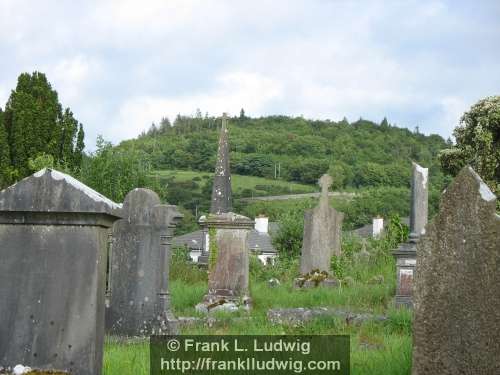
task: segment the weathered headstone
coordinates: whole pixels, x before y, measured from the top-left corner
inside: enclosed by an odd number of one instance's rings
[[[413,375],[434,374],[446,375],[453,374],[500,374],[500,271],[500,217],[495,213],[496,205],[496,197],[476,173],[469,167],[465,167],[446,190],[441,199],[439,213],[427,227],[426,235],[422,238],[417,247],[417,267],[415,281],[415,314],[413,330],[414,345],[413,360]]]
[[[93,375],[101,373],[103,352],[106,272],[106,251],[109,229],[118,217],[116,211],[121,207],[68,175],[49,169],[45,169],[0,192],[0,367],[21,364],[35,368],[65,370],[75,375]]]
[[[219,305],[230,304],[234,303],[239,307],[249,308],[251,303],[249,292],[249,262],[248,233],[254,227],[254,222],[246,217],[229,212],[218,215],[212,215],[200,218],[200,223],[208,228],[209,238],[209,270],[208,293],[198,307],[199,310],[209,310]]]
[[[232,209],[232,194],[231,179],[229,155],[229,141],[227,123],[227,114],[224,112],[222,119],[222,126],[219,138],[218,149],[213,186],[210,213],[213,214],[218,214],[230,212]]]
[[[428,218],[428,169],[422,167],[416,163],[412,163],[411,200],[410,231],[409,241],[400,245],[393,253],[396,260],[397,286],[396,290],[395,303],[397,307],[403,306],[411,308],[413,304],[412,298],[413,294],[413,282],[416,263],[416,247],[421,235],[425,234],[425,228]]]
[[[176,324],[170,309],[170,302],[168,286],[171,239],[176,224],[182,217],[175,206],[161,204],[158,195],[149,189],[135,189],[126,196],[123,206],[122,219],[116,222],[113,227],[114,240],[112,250],[110,273],[110,305],[106,311],[106,327],[109,334],[131,336],[148,336],[152,334],[170,334],[176,332]]]
[[[381,217],[377,217],[372,219],[372,235],[374,238],[378,238],[381,236],[384,229],[384,219]]]
[[[424,168],[414,162],[412,164],[411,203],[410,226],[410,237],[414,238],[418,238],[423,234],[425,234],[425,226],[427,225],[428,217],[428,168]]]
[[[315,271],[330,273],[332,255],[341,255],[341,237],[342,223],[344,214],[335,210],[329,203],[328,190],[333,181],[330,176],[325,174],[320,178],[319,183],[322,190],[319,205],[311,210],[307,210],[304,215],[304,234],[300,265],[300,271],[303,276]]]

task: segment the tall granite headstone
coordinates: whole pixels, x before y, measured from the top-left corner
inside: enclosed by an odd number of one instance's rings
[[[249,218],[231,212],[218,215],[210,215],[200,219],[201,224],[208,228],[210,245],[208,293],[204,298],[202,304],[208,308],[228,302],[234,303],[238,306],[250,307],[251,302],[249,294],[249,258],[248,235],[255,223]]]
[[[396,290],[395,303],[397,307],[405,306],[410,308],[414,305],[412,299],[413,293],[413,282],[416,264],[416,250],[417,244],[421,236],[425,233],[425,229],[428,219],[428,169],[422,167],[416,163],[412,163],[411,198],[410,233],[408,242],[402,244],[392,253],[396,259],[397,286]]]
[[[304,234],[300,265],[300,271],[303,276],[315,270],[330,272],[332,255],[341,255],[341,239],[342,223],[344,214],[336,210],[329,205],[328,190],[333,181],[331,177],[325,174],[320,178],[319,183],[322,190],[319,205],[311,210],[307,210],[304,215]]]
[[[135,189],[128,194],[125,199],[122,213],[123,219],[117,221],[113,227],[113,241],[110,272],[110,304],[106,311],[106,330],[111,334],[129,336],[148,336],[152,334],[170,334],[176,332],[176,322],[170,310],[170,302],[168,286],[171,238],[176,224],[182,217],[175,206],[161,204],[158,195],[149,189]]]
[[[445,191],[441,199],[439,213],[427,227],[426,233],[417,246],[417,265],[414,290],[415,314],[413,330],[413,375],[436,374],[444,375],[459,374],[500,374],[500,217],[495,213],[496,205],[496,197],[476,173],[469,167],[465,167]]]
[[[0,366],[28,365],[35,368],[65,370],[75,375],[95,375],[101,373],[103,352],[106,274],[106,252],[109,229],[118,217],[119,206],[66,174],[50,169],[45,169],[0,192]]]
[[[226,213],[232,211],[232,196],[231,179],[229,155],[229,144],[227,122],[227,114],[224,112],[222,119],[222,125],[219,140],[217,157],[214,177],[210,213],[213,214],[217,214]]]

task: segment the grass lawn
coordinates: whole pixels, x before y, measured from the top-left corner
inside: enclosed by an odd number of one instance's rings
[[[345,265],[345,278],[351,278],[351,283],[337,288],[319,288],[304,290],[297,290],[292,287],[292,280],[298,269],[296,263],[284,264],[281,269],[272,269],[260,266],[255,260],[251,262],[250,270],[251,280],[250,287],[253,300],[253,310],[249,313],[240,312],[235,315],[219,314],[217,323],[209,327],[205,323],[182,328],[182,334],[204,334],[239,335],[243,334],[270,335],[349,334],[351,339],[351,374],[398,375],[411,374],[412,328],[412,313],[406,309],[396,310],[392,304],[395,288],[395,267],[393,258],[387,255],[387,246],[380,242],[374,240],[368,245],[373,255],[373,261],[360,261],[352,254],[352,261]],[[319,318],[305,324],[294,326],[271,324],[266,315],[269,308],[310,307],[334,307],[355,312],[363,312],[388,316],[387,321],[369,320],[357,325],[336,317]],[[104,369],[104,375],[133,374],[149,374],[149,351],[147,343],[132,343],[126,344],[108,341],[106,345]],[[200,301],[207,290],[206,276],[202,274],[193,275],[193,272],[201,272],[182,268],[187,266],[180,264],[174,264],[176,278],[172,280],[170,286],[174,313],[178,316],[199,316],[193,307]],[[266,280],[276,275],[281,275],[282,284],[274,288],[268,288]],[[373,283],[374,276],[383,282]],[[240,319],[233,319],[236,315]]]
[[[251,189],[259,191],[255,187],[259,185],[275,186],[285,189],[287,194],[292,194],[316,192],[319,191],[319,187],[280,180],[268,179],[260,177],[232,174],[232,191],[239,195],[244,189]],[[190,181],[197,177],[201,178],[203,180],[213,175],[213,173],[185,170],[159,170],[154,171],[154,175],[163,178],[175,177],[175,181],[178,182]]]
[[[197,325],[182,329],[182,334],[204,335],[208,334],[233,335],[247,334],[266,335],[348,334],[351,338],[351,362],[352,374],[391,374],[398,375],[411,373],[411,314],[406,310],[396,310],[390,307],[392,288],[385,285],[359,285],[348,288],[334,289],[321,288],[303,291],[294,291],[290,285],[282,285],[276,288],[269,289],[263,281],[252,286],[252,295],[254,299],[254,310],[249,314],[239,314],[250,319],[232,320],[230,316],[222,314],[217,315],[219,322],[211,327],[203,325]],[[369,321],[357,326],[347,324],[338,318],[322,318],[300,326],[272,325],[266,318],[267,309],[273,307],[298,307],[300,306],[334,306],[361,311],[374,311],[369,307],[376,307],[376,311],[387,314],[389,318],[386,322],[375,322]],[[149,350],[147,342],[139,343],[122,344],[108,340],[106,344],[104,375],[133,374],[149,374]],[[183,282],[173,282],[171,290],[175,313],[181,316],[195,316],[194,305],[199,302],[206,291],[207,285],[203,282],[199,282],[194,285],[188,285]]]

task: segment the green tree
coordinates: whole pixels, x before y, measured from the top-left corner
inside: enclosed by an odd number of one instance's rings
[[[456,139],[456,144],[454,148],[443,150],[439,155],[441,165],[444,171],[452,175],[456,175],[463,166],[468,164],[472,166],[485,181],[496,195],[500,196],[500,96],[491,96],[479,101],[471,107],[469,111],[464,113],[459,124],[455,129],[453,133]]]
[[[16,88],[12,91],[5,108],[4,122],[9,148],[11,174],[15,177],[23,177],[31,172],[29,160],[43,154],[52,156],[56,164],[71,167],[77,167],[74,163],[75,143],[79,125],[69,108],[63,112],[57,93],[51,86],[44,74],[39,72],[34,72],[33,74],[23,73],[19,76]]]
[[[151,171],[148,155],[141,151],[137,150],[129,150],[125,151],[120,149],[114,148],[111,143],[106,141],[99,135],[97,142],[97,150],[88,157],[84,158],[82,165],[80,176],[81,181],[102,194],[117,202],[121,202],[129,191],[135,188],[148,186],[148,175]]]
[[[37,157],[29,159],[28,164],[31,172],[35,172],[41,170],[45,168],[54,168],[54,158],[50,155],[42,153],[37,156]]]
[[[9,147],[6,130],[3,119],[4,119],[4,113],[0,107],[0,189],[8,185],[10,181],[10,172],[9,174],[10,166],[10,158]]]
[[[331,165],[327,173],[331,176],[333,181],[332,184],[332,188],[333,190],[337,190],[341,189],[345,186],[344,184],[346,180],[346,173],[345,169],[343,165],[339,163],[338,163]]]
[[[84,143],[84,139],[85,135],[82,124],[79,124],[79,126],[75,148],[73,155],[73,166],[76,168],[80,168],[82,163],[84,152],[85,145]]]
[[[382,129],[386,129],[389,128],[389,124],[387,119],[388,118],[384,117],[380,125],[380,126]]]
[[[289,258],[294,258],[300,255],[303,239],[303,232],[304,218],[303,211],[299,210],[292,210],[281,215],[279,219],[279,230],[273,238],[273,243],[277,250],[280,257]]]
[[[75,140],[79,127],[78,121],[74,118],[72,113],[69,108],[66,108],[62,116],[61,121],[61,136],[59,144],[59,149],[58,160],[64,164],[69,166],[74,167]]]

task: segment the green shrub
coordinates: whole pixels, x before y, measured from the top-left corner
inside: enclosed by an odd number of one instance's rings
[[[289,258],[297,257],[300,253],[302,247],[304,219],[300,211],[293,211],[285,214],[281,215],[279,222],[279,229],[274,238],[273,239],[273,243],[277,250],[280,257]]]
[[[189,256],[188,249],[183,246],[181,247],[173,247],[170,268],[170,280],[172,281],[176,280],[181,281],[188,283],[193,282],[193,283],[207,280],[207,274],[206,270],[201,269],[197,266],[192,263]]]

